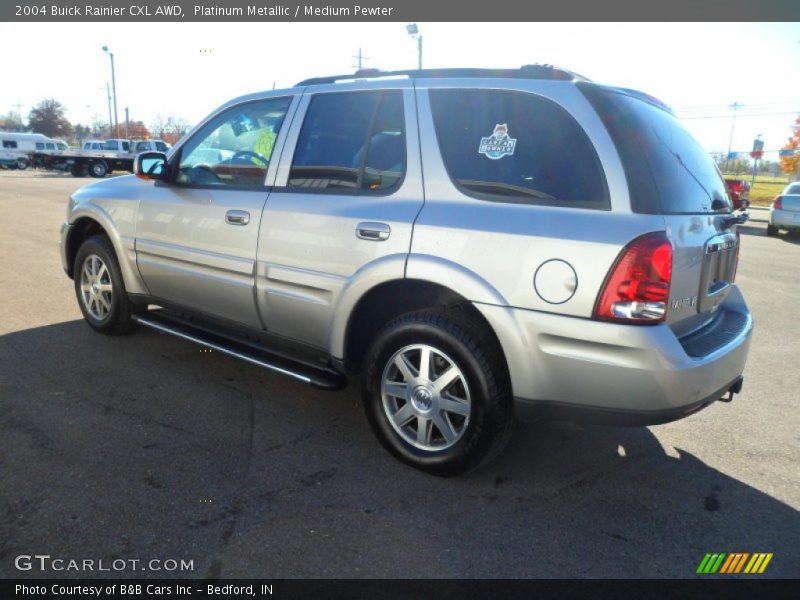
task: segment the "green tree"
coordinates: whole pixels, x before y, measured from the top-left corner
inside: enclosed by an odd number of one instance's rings
[[[66,109],[61,103],[54,99],[45,99],[32,108],[28,116],[29,126],[34,132],[43,134],[52,138],[68,138],[72,136],[73,128],[70,122],[66,119],[65,114]]]

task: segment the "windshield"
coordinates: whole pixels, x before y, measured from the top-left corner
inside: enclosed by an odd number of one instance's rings
[[[606,126],[617,148],[625,170],[629,188],[632,209],[636,212],[654,214],[704,213],[731,209],[724,180],[709,153],[693,138],[676,117],[666,110],[617,90],[584,84],[581,88],[592,103]]]

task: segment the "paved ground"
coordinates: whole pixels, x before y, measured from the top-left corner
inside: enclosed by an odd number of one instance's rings
[[[81,320],[70,282],[61,271],[56,241],[68,194],[86,180],[6,170],[0,176],[0,577],[18,576],[13,559],[20,554],[43,553],[62,558],[194,560],[195,575],[287,577],[690,577],[705,552],[775,552],[767,576],[800,577],[800,462],[797,359],[800,346],[800,238],[766,238],[763,222],[745,226],[738,278],[758,322],[743,394],[732,404],[718,404],[684,421],[656,427],[623,429],[567,424],[522,424],[509,449],[498,461],[463,479],[439,479],[416,472],[391,459],[371,436],[354,385],[339,394],[319,392],[228,358],[202,352],[194,345],[147,331],[116,339],[94,334]]]

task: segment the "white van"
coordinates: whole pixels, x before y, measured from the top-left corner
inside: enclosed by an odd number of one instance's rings
[[[61,140],[53,140],[42,134],[34,133],[0,132],[0,163],[6,167],[25,169],[30,165],[29,152],[48,150],[68,150],[68,145]]]

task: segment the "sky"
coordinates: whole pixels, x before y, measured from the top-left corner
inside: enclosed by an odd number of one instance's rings
[[[367,67],[387,70],[416,68],[417,43],[407,35],[404,23],[16,23],[0,23],[0,56],[4,56],[0,93],[0,115],[20,109],[25,117],[33,105],[48,96],[65,104],[70,122],[89,124],[94,117],[108,121],[107,83],[111,80],[109,56],[100,49],[106,44],[115,55],[119,118],[122,123],[126,106],[132,119],[151,123],[157,115],[181,117],[194,124],[219,105],[236,96],[266,89],[288,87],[307,77],[353,72],[360,47]],[[737,112],[732,145],[734,151],[749,151],[754,138],[760,134],[768,151],[780,149],[790,134],[790,126],[800,111],[800,23],[418,23],[423,39],[423,67],[512,67],[534,63],[548,63],[573,71],[597,82],[642,90],[668,103],[709,152],[727,151],[731,133],[731,103],[744,105]]]

